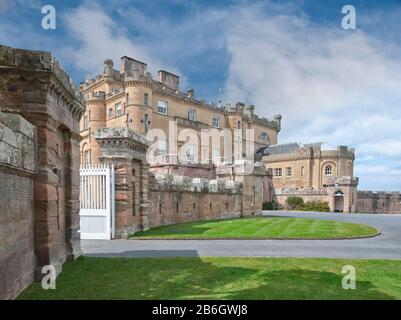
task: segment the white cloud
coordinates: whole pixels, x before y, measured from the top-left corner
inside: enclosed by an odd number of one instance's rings
[[[140,40],[129,36],[128,31],[119,22],[115,20],[99,5],[93,1],[86,1],[81,5],[74,9],[69,10],[63,17],[65,21],[70,35],[78,45],[68,47],[64,50],[63,57],[68,60],[73,62],[75,67],[92,77],[101,72],[103,65],[103,60],[110,57],[114,62],[116,70],[118,69],[121,56],[129,56],[147,63],[152,74],[162,66],[152,53],[152,49],[142,44]],[[181,73],[175,68],[169,68],[173,72]]]
[[[248,102],[255,104],[257,113],[267,116],[277,113],[283,114],[283,129],[280,135],[280,142],[299,141],[307,142],[318,141],[326,141],[332,144],[341,144],[350,145],[356,148],[357,156],[362,156],[368,167],[373,168],[385,163],[387,172],[400,174],[395,168],[400,161],[387,162],[389,158],[396,159],[401,157],[401,109],[399,105],[401,98],[401,61],[398,57],[401,52],[400,48],[393,44],[389,53],[388,46],[362,29],[355,31],[343,31],[340,25],[316,25],[306,16],[283,13],[266,15],[257,7],[248,6],[239,8],[242,18],[230,24],[227,31],[228,51],[231,56],[229,74],[225,86],[225,95],[227,100],[243,100],[245,96]],[[360,180],[362,187],[371,187],[378,186],[384,189],[389,185],[401,188],[401,181],[395,184],[391,175],[386,175],[376,180],[370,178],[375,172],[364,170],[359,165]]]

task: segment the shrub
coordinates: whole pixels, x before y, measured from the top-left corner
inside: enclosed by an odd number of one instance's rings
[[[301,197],[297,197],[293,196],[295,197],[288,197],[286,201],[288,205],[291,210],[297,209],[305,204],[302,198]]]
[[[263,202],[262,207],[263,210],[274,210],[274,207],[272,202]]]
[[[313,201],[309,202],[304,203],[302,206],[301,206],[297,208],[298,210],[303,211],[307,211],[326,212],[330,212],[330,210],[329,206],[327,202]]]

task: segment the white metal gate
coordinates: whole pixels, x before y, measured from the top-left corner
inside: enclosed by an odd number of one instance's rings
[[[88,165],[81,167],[80,172],[80,229],[81,239],[110,239],[114,238],[115,226],[115,196],[114,170],[113,166],[101,164],[102,165]]]

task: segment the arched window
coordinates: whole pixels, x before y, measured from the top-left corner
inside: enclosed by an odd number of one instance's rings
[[[259,137],[259,139],[264,141],[268,142],[269,140],[268,134],[266,132],[262,132]]]
[[[326,165],[325,167],[325,171],[324,171],[326,176],[332,176],[333,173],[333,169],[331,165]]]
[[[304,176],[304,167],[301,167],[301,176]]]

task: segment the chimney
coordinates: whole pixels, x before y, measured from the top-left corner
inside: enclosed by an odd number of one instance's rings
[[[246,113],[248,117],[248,121],[253,121],[254,115],[254,105],[248,105],[246,108]]]
[[[237,102],[236,105],[236,111],[239,112],[243,112],[245,105],[245,104],[241,102]]]
[[[192,89],[187,90],[187,98],[193,99],[194,97],[194,89],[190,88]]]
[[[278,127],[278,131],[282,130],[281,129],[281,122],[282,116],[279,114],[274,116],[274,121],[277,123]]]
[[[169,72],[162,70],[161,69],[158,73],[158,81],[163,83],[164,84],[168,87],[174,90],[179,90],[179,76],[173,74]]]
[[[127,77],[132,77],[136,79],[140,79],[142,77],[146,76],[147,72],[147,64],[143,62],[134,59],[126,56],[122,56],[124,57],[121,57],[121,73],[126,75],[124,76]]]
[[[113,61],[111,59],[108,59],[104,60],[104,74],[103,72],[104,77],[111,77],[112,79],[114,71],[113,66]]]

